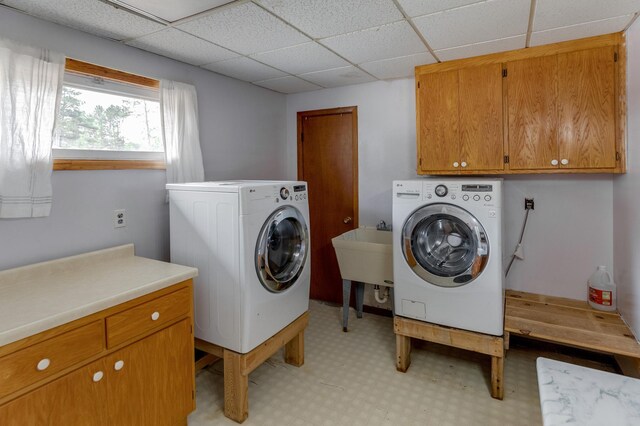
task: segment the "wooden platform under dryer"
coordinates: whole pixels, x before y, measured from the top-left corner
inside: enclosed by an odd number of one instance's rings
[[[199,339],[195,339],[195,347],[200,350],[223,360],[224,366],[224,412],[225,416],[239,423],[244,422],[248,416],[248,375],[284,346],[284,354],[285,362],[298,367],[304,365],[304,332],[309,322],[309,313],[306,312],[299,317],[279,332],[251,351],[245,354],[235,352]],[[202,363],[215,361],[213,357],[209,357]]]
[[[410,364],[411,339],[417,339],[481,353],[491,356],[491,397],[502,400],[504,396],[503,378],[504,374],[504,339],[500,336],[495,336],[464,330],[442,326],[426,322],[395,316],[394,321],[394,331],[396,335],[396,369],[401,372],[406,372]]]

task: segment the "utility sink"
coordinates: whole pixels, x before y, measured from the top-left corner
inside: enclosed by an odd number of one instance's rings
[[[392,232],[379,230],[374,227],[363,227],[346,232],[332,239],[332,243],[335,250],[342,279],[352,281],[389,287],[393,285],[392,252]]]

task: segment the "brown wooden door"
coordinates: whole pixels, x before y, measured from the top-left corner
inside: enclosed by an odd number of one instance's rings
[[[557,128],[558,119],[557,96],[558,91],[557,80],[557,55],[533,58],[508,63],[507,89],[508,119],[509,167],[514,170],[550,169],[558,168],[559,162]]]
[[[325,110],[298,112],[298,175],[300,179],[308,182],[311,238],[311,298],[338,303],[342,300],[341,277],[331,239],[356,227],[358,222],[357,195],[357,107],[349,107]]]
[[[491,64],[482,66],[459,69],[459,114],[460,136],[460,167],[462,171],[504,170],[503,148],[504,144],[503,131],[502,78],[502,64]]]
[[[7,426],[40,425],[69,425],[98,426],[111,424],[107,416],[107,388],[106,365],[103,360],[99,360],[54,381],[34,391],[16,399],[0,407],[0,425]],[[104,372],[102,378],[98,381],[94,381],[94,374],[100,371]]]
[[[600,48],[560,54],[558,58],[559,112],[559,136],[560,168],[612,168],[616,167],[615,128],[615,63],[614,59],[615,47],[609,46]]]
[[[458,70],[424,74],[418,76],[417,101],[417,126],[418,168],[419,172],[427,173],[435,171],[459,171],[460,158],[459,111],[458,86]]]
[[[174,425],[183,423],[193,408],[193,337],[190,330],[190,322],[186,319],[180,322],[110,355],[106,359],[108,374],[109,412],[111,424],[130,425]],[[122,361],[121,369],[116,370],[117,361]]]

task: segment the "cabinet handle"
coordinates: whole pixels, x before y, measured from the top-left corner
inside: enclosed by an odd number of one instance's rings
[[[467,163],[463,161],[461,164],[461,165],[463,168],[467,167]]]
[[[93,382],[98,382],[103,379],[104,373],[101,371],[99,371],[93,374]]]
[[[124,367],[124,361],[120,360],[119,360],[115,362],[114,366],[114,370],[119,371]]]
[[[37,365],[37,369],[38,371],[42,371],[46,370],[49,366],[50,364],[50,360],[47,358],[43,358],[45,359],[40,360]]]
[[[454,162],[453,165],[454,169],[455,168],[459,167],[459,163],[458,162]]]
[[[156,311],[151,314],[151,319],[154,321],[158,320],[160,316],[160,313]]]
[[[569,164],[569,160],[567,159],[562,159],[561,162],[562,165],[566,165]]]
[[[551,163],[553,166],[557,166],[558,165],[558,161],[557,159],[553,159],[552,161],[551,159]]]

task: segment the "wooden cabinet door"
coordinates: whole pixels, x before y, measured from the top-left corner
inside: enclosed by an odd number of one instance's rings
[[[614,59],[615,47],[608,46],[600,48],[565,53],[558,55],[559,117],[559,134],[560,168],[616,168],[615,129],[615,63]]]
[[[503,125],[502,80],[502,64],[491,64],[484,66],[465,68],[459,70],[459,111],[460,145],[460,162],[461,170],[466,171],[499,170],[504,169],[503,153],[504,149]]]
[[[188,414],[193,410],[194,402],[193,338],[189,321],[185,319],[180,322],[110,355],[106,359],[108,376],[109,413],[112,424],[145,426],[175,425],[185,421]]]
[[[511,62],[507,64],[508,141],[509,149],[509,168],[513,170],[554,169],[559,166],[557,127],[558,120],[557,95],[557,56],[553,55]]]
[[[418,76],[417,109],[418,171],[424,173],[428,173],[436,171],[458,171],[454,164],[459,164],[460,158],[458,79],[458,70],[444,72],[430,73]]]
[[[37,389],[4,405],[0,406],[0,425],[7,426],[22,426],[29,425],[38,426],[49,425],[53,426],[66,425],[99,426],[113,424],[108,421],[106,404],[107,396],[107,388],[106,365],[103,360],[99,360]],[[94,382],[94,373],[103,372],[101,379]]]

